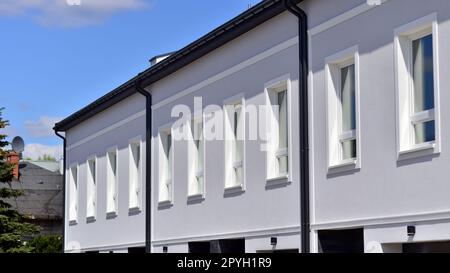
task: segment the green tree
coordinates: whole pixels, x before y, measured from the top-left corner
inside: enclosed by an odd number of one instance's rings
[[[62,240],[60,236],[38,236],[34,238],[29,242],[29,246],[33,248],[33,252],[36,253],[58,253],[62,252]]]
[[[5,148],[10,144],[6,140],[7,135],[0,134],[0,185],[3,185],[0,188],[0,253],[4,252],[13,253],[23,253],[32,252],[34,248],[26,244],[26,238],[34,235],[39,232],[39,228],[32,224],[26,222],[26,218],[22,215],[7,202],[8,199],[20,197],[24,192],[12,188],[11,183],[18,183],[13,181],[13,170],[14,166],[7,161],[7,156],[9,152]],[[2,112],[3,108],[0,108],[0,129],[4,129],[9,125],[7,121],[2,118]]]
[[[38,161],[43,161],[56,162],[56,159],[50,155],[46,154],[45,153],[42,157],[40,156],[39,155]]]

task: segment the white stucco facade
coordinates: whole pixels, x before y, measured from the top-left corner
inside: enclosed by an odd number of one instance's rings
[[[142,148],[145,149],[145,104],[140,95],[136,94],[117,104],[89,120],[73,128],[66,133],[67,145],[67,178],[70,174],[70,166],[78,165],[78,206],[76,218],[76,222],[69,222],[70,190],[66,190],[65,251],[126,251],[130,247],[143,247],[145,243],[145,206],[141,205],[140,210],[130,210],[129,201],[129,167],[130,157],[129,146],[130,140],[138,138],[142,139]],[[118,206],[116,215],[107,215],[107,152],[113,148],[117,150],[117,202]],[[97,159],[96,215],[94,220],[87,219],[87,180],[88,172],[86,163],[88,159],[94,157]],[[142,192],[145,192],[145,184],[141,178]],[[70,179],[66,179],[66,187],[69,188]],[[143,162],[145,160],[145,153],[141,153]],[[145,168],[142,168],[143,176],[145,178]]]
[[[310,87],[311,139],[312,147],[311,151],[312,240],[313,251],[318,251],[317,230],[364,228],[365,252],[399,252],[403,243],[445,241],[450,240],[450,233],[447,227],[450,204],[447,197],[450,189],[448,179],[449,148],[446,144],[449,138],[448,117],[448,87],[446,76],[450,68],[447,63],[450,26],[450,3],[446,1],[395,0],[385,1],[379,6],[370,6],[363,1],[333,1],[333,11],[325,12],[331,1],[306,1],[305,8],[310,20],[309,42],[310,48]],[[427,24],[433,27],[435,63],[435,96],[436,140],[433,147],[424,151],[400,153],[399,134],[399,105],[403,100],[397,95],[400,76],[395,60],[397,55],[395,43],[396,33],[402,29],[419,29]],[[327,108],[325,67],[327,58],[352,47],[357,49],[359,57],[359,96],[360,166],[334,173],[328,168],[327,131]],[[415,236],[407,236],[407,226],[416,226]]]
[[[67,130],[65,251],[103,251],[126,252],[130,248],[145,247],[145,188],[146,160],[151,160],[151,252],[190,252],[190,243],[237,239],[245,241],[245,252],[251,253],[278,250],[300,250],[300,244],[299,99],[299,43],[297,17],[285,11],[146,88],[152,95],[151,158],[146,158],[145,97],[137,93]],[[308,89],[309,105],[311,252],[321,252],[319,232],[362,229],[363,252],[401,252],[405,243],[450,242],[449,166],[450,160],[450,129],[448,125],[450,93],[448,81],[450,32],[450,2],[446,0],[387,0],[377,1],[355,0],[306,0],[300,4],[308,16],[308,54],[309,60]],[[172,112],[180,104],[192,112],[192,118],[205,122],[209,114],[223,112],[225,103],[238,101],[247,108],[268,105],[273,90],[286,91],[287,100],[286,113],[286,151],[274,151],[275,157],[288,156],[287,171],[280,179],[271,177],[271,153],[262,149],[266,140],[249,140],[254,124],[247,112],[244,119],[244,142],[241,162],[238,166],[243,172],[242,184],[235,190],[226,189],[226,170],[228,149],[223,140],[205,140],[202,152],[203,169],[192,171],[198,159],[194,156],[189,141],[170,138],[162,139],[161,135],[177,128],[178,111]],[[422,119],[435,121],[435,141],[417,146],[405,145],[409,137],[404,133],[406,109],[402,93],[407,80],[402,73],[403,39],[425,33],[433,36],[434,108],[429,117],[422,113]],[[355,65],[355,128],[343,136],[336,132],[339,111],[334,108],[334,71],[342,66]],[[108,213],[107,200],[112,196],[108,186],[108,154],[111,150],[117,153],[117,206],[115,214]],[[344,137],[356,141],[355,159],[343,161],[333,152]],[[88,190],[89,162],[96,161],[95,217],[87,217],[88,204],[92,205],[92,191]],[[194,196],[189,196],[192,179],[202,178],[202,189]],[[170,150],[171,157],[165,162],[162,142],[168,139],[172,139]],[[195,112],[194,98],[202,98],[202,113]],[[72,186],[71,170],[77,168],[77,184]],[[131,168],[136,161],[136,144],[140,150],[137,168]],[[160,194],[166,180],[170,182],[166,193]],[[407,234],[407,226],[415,227],[415,234]],[[277,238],[277,244],[271,244],[271,238]],[[76,197],[76,210],[71,202]],[[266,117],[258,114],[264,124]]]

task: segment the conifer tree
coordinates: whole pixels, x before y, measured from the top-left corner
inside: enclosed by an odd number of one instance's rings
[[[39,232],[39,228],[35,225],[25,222],[26,218],[22,215],[6,201],[22,196],[23,192],[12,188],[11,183],[20,183],[14,180],[13,171],[14,166],[6,160],[9,152],[6,148],[9,144],[6,140],[6,135],[0,134],[0,253],[22,253],[33,252],[33,247],[27,245],[25,239]],[[2,113],[3,108],[0,108],[0,130],[5,128],[9,125],[7,120],[3,120]]]

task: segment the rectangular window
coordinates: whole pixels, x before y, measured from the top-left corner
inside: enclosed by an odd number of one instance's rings
[[[107,214],[116,214],[118,209],[118,174],[117,176],[118,163],[117,148],[112,148],[107,153]]]
[[[344,50],[326,58],[325,63],[327,98],[327,122],[328,168],[329,172],[344,171],[360,167],[359,134],[359,61],[358,46]]]
[[[160,138],[159,152],[159,165],[160,163],[159,172],[159,202],[170,202],[172,199],[172,184],[173,159],[173,142],[172,138],[171,129],[167,129],[165,130],[161,130],[159,134]]]
[[[283,90],[277,93],[277,101],[276,105],[278,106],[278,134],[279,144],[277,153],[277,157],[279,168],[279,175],[288,175],[288,130],[287,107],[287,90]]]
[[[429,117],[433,118],[434,104],[434,84],[433,61],[433,44],[432,35],[429,35],[412,41],[412,51],[413,89],[414,111],[412,118],[412,122],[414,123],[415,143],[418,144],[435,140],[435,124],[434,119],[430,120],[429,118],[421,118],[421,116]]]
[[[203,117],[197,119],[193,119],[190,123],[191,132],[191,152],[189,157],[190,181],[188,187],[188,196],[193,197],[203,196],[204,190],[204,147],[203,124]]]
[[[341,88],[340,92],[341,116],[341,121],[342,127],[341,129],[340,140],[342,147],[342,160],[352,159],[356,158],[356,112],[355,89],[355,65],[354,64],[342,67],[340,70],[341,76]]]
[[[245,173],[244,172],[244,154],[245,132],[245,112],[243,104],[244,101],[242,95],[228,100],[224,103],[225,131],[225,189],[229,190],[234,189],[242,189],[244,182]]]
[[[87,215],[86,213],[87,218],[95,218],[96,214],[96,189],[97,185],[96,166],[96,159],[97,158],[93,157],[87,160],[87,166]]]
[[[399,159],[412,157],[437,152],[439,151],[439,113],[437,108],[438,102],[438,93],[437,44],[437,23],[436,14],[432,14],[419,19],[395,30],[395,43],[396,85],[397,90],[398,116],[397,134],[398,138],[398,155]]]
[[[71,222],[75,222],[77,221],[78,211],[78,165],[74,163],[69,169],[68,177],[69,181],[69,221]]]
[[[135,140],[131,141],[129,146],[130,152],[129,178],[129,209],[139,209],[141,204],[141,182],[142,176],[141,172],[142,168],[141,155],[142,155],[141,150],[141,140]]]
[[[267,112],[267,129],[268,133],[267,144],[266,166],[267,170],[267,182],[287,182],[290,178],[290,170],[289,165],[290,157],[289,136],[290,132],[289,109],[290,96],[289,89],[289,80],[284,77],[282,79],[276,80],[270,84],[266,84]]]

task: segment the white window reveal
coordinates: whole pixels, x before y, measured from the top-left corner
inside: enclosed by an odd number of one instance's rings
[[[141,203],[141,198],[142,176],[142,160],[141,141],[139,137],[137,139],[130,141],[129,148],[130,153],[129,172],[129,206],[130,210],[136,210],[140,209]]]
[[[225,191],[243,190],[243,188],[245,177],[244,160],[245,128],[245,112],[243,95],[239,95],[224,101],[225,137],[224,146],[225,154]]]
[[[173,193],[172,191],[173,183],[173,140],[172,135],[171,128],[166,128],[159,131],[159,202],[162,203],[167,202],[171,202]]]
[[[113,148],[108,150],[107,155],[107,214],[110,215],[117,214],[118,208],[118,161],[117,148]]]
[[[188,160],[189,171],[188,194],[188,198],[193,199],[202,198],[204,191],[204,149],[205,143],[203,133],[203,115],[190,121],[190,130]]]
[[[436,13],[417,20],[409,24],[395,30],[395,42],[397,94],[398,112],[398,153],[399,159],[437,152],[439,151],[439,139],[438,90],[438,51],[437,26]]]
[[[72,224],[77,222],[78,212],[78,164],[73,164],[69,169],[68,175],[69,189],[69,220]]]
[[[267,143],[267,156],[266,160],[267,164],[267,182],[271,183],[274,182],[287,182],[291,179],[290,160],[290,108],[290,83],[289,78],[284,77],[266,85],[267,113],[268,142]]]
[[[96,158],[95,156],[88,158],[87,163],[87,199],[86,197],[87,205],[86,203],[87,213],[86,215],[89,220],[95,219],[96,213],[96,204],[97,200],[96,196],[97,196],[96,192],[97,186],[97,175]]]
[[[329,172],[344,171],[356,168],[360,168],[359,111],[359,60],[358,47],[356,46],[335,54],[327,58],[325,66],[327,94],[327,120],[328,162],[328,166]]]

